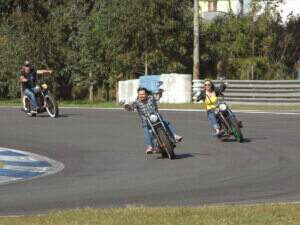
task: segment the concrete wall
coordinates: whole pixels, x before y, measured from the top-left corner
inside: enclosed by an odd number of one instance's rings
[[[160,100],[161,103],[189,103],[191,102],[192,90],[192,75],[188,74],[162,74],[161,77],[163,84],[161,87],[164,91],[162,98]]]
[[[133,80],[119,81],[118,84],[118,99],[119,103],[121,101],[132,102],[136,99],[137,95],[137,90],[139,86],[139,80],[137,79]]]
[[[188,74],[163,74],[159,76],[161,81],[164,83],[159,87],[164,90],[162,97],[160,100],[161,103],[187,103],[191,102],[192,90],[192,75]],[[139,86],[139,80],[129,80],[125,81],[118,81],[118,102],[123,101],[130,102],[135,100],[137,96],[137,92],[136,91]]]

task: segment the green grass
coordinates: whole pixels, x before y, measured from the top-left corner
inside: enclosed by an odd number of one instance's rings
[[[4,163],[0,161],[0,169],[3,168],[4,164]]]
[[[0,225],[87,225],[152,225],[156,224],[171,225],[258,225],[299,225],[300,221],[300,204],[267,204],[265,205],[241,206],[222,206],[200,207],[178,207],[156,208],[134,207],[129,207],[122,209],[88,209],[64,211],[55,211],[47,215],[38,216],[4,217],[0,217]]]
[[[100,108],[121,108],[122,106],[116,102],[107,102],[99,101],[91,102],[84,100],[79,100],[75,101],[60,101],[59,104],[60,106],[65,107],[83,107]]]
[[[0,101],[0,106],[19,106],[21,104],[21,100],[19,99],[12,99],[8,100],[2,99]]]
[[[243,105],[231,104],[231,108],[234,110],[255,110],[278,111],[300,111],[300,104],[294,105],[281,105],[277,104],[275,105],[271,104],[261,105]],[[79,107],[102,108],[121,108],[122,106],[115,102],[108,102],[98,101],[92,102],[92,103],[86,100],[68,101],[63,100],[65,101],[60,101],[59,104],[62,107]],[[188,103],[184,104],[160,104],[159,108],[178,109],[204,109],[204,105],[202,104],[193,104]],[[0,100],[0,106],[21,106],[21,101],[18,99],[15,99],[11,100]]]

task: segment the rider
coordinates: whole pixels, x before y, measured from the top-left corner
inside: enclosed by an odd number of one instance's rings
[[[20,82],[22,83],[22,87],[24,95],[28,96],[30,99],[33,107],[31,112],[36,114],[38,106],[36,98],[34,91],[34,87],[36,86],[37,81],[37,77],[36,72],[32,67],[30,62],[29,61],[25,61],[25,62],[21,69]]]
[[[146,117],[145,119],[146,114],[150,114],[153,112],[158,112],[158,109],[156,100],[153,96],[150,91],[145,88],[141,87],[137,89],[138,95],[138,96],[136,100],[132,103],[128,104],[125,104],[125,109],[129,111],[134,111],[132,110],[136,109],[141,119],[142,124],[144,132],[144,143],[146,147],[146,152],[147,154],[151,154],[156,151],[154,144],[154,139],[152,135],[150,134],[149,129],[146,122]],[[176,142],[181,142],[183,137],[177,134],[176,135],[175,129],[169,122],[165,120],[161,117],[165,125],[173,135]]]
[[[204,101],[205,107],[206,105],[207,115],[208,119],[215,131],[215,135],[217,136],[221,136],[222,134],[221,133],[220,126],[218,122],[215,114],[215,110],[217,106],[218,101],[218,97],[222,95],[222,92],[224,92],[226,88],[226,85],[222,82],[219,87],[215,87],[215,86],[211,80],[205,80],[203,88],[199,94],[198,92],[195,98],[196,100],[200,101],[200,100]]]

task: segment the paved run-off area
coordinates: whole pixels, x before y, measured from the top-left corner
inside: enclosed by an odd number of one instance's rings
[[[300,115],[282,115],[237,113],[238,117],[244,121],[246,142],[242,144],[233,141],[221,142],[214,138],[204,112],[163,112],[184,137],[184,142],[177,147],[178,159],[173,161],[158,159],[154,156],[146,157],[143,150],[142,131],[136,114],[117,110],[62,109],[62,116],[54,120],[44,115],[34,118],[27,117],[17,109],[0,108],[0,147],[24,150],[60,161],[65,165],[65,169],[57,174],[27,181],[8,184],[0,186],[0,215],[42,213],[54,209],[85,207],[104,207],[133,205],[200,205],[207,204],[300,201],[300,141],[299,136]]]

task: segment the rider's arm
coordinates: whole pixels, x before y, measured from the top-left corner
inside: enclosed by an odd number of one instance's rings
[[[39,76],[51,75],[53,72],[52,70],[44,69],[40,69],[38,70],[34,70],[33,74],[34,80],[32,81],[36,84],[39,83],[39,78],[40,78]]]
[[[156,111],[157,109],[158,111],[157,101],[154,96],[150,95],[149,98],[152,104],[154,105]]]
[[[134,110],[136,107],[136,102],[132,102],[130,103],[125,103],[124,105],[124,109],[128,111],[134,111]]]
[[[26,76],[22,75],[21,75],[19,80],[21,80],[19,81],[23,83],[28,82],[28,79],[24,77]]]
[[[204,89],[203,91],[202,89],[201,92],[197,92],[193,97],[194,100],[199,101],[204,100],[206,96],[205,93]]]
[[[21,83],[29,82],[28,81],[28,79],[24,76],[24,72],[23,67],[18,73],[17,71],[17,75],[16,73],[17,77]]]
[[[217,96],[221,95],[225,90],[227,86],[226,85],[225,83],[221,82],[218,88],[217,86],[215,89],[215,92]]]
[[[44,69],[45,70],[37,70],[36,73],[38,75],[45,75],[52,74],[53,71],[52,70],[48,70]]]

